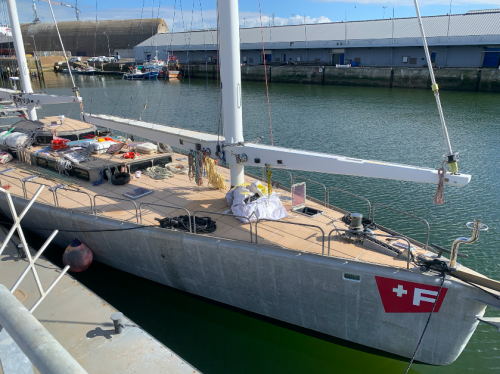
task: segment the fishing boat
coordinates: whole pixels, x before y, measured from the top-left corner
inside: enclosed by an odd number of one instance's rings
[[[71,73],[75,74],[88,75],[92,75],[96,73],[96,69],[92,67],[88,66],[90,67],[80,68],[82,67],[76,68],[71,68]],[[64,73],[69,74],[69,69],[66,68],[61,71]]]
[[[433,247],[402,235],[377,223],[376,206],[356,193],[325,186],[325,198],[321,201],[308,197],[306,187],[310,181],[295,183],[299,177],[291,175],[291,189],[273,187],[271,170],[296,170],[436,184],[441,192],[448,186],[458,188],[468,185],[472,176],[458,172],[457,158],[450,145],[444,120],[442,124],[447,146],[447,169],[438,170],[259,144],[258,140],[244,141],[243,133],[238,6],[237,0],[218,0],[224,136],[194,131],[115,116],[84,112],[81,96],[56,96],[33,93],[28,76],[22,75],[24,91],[0,90],[0,96],[25,106],[29,119],[15,124],[20,134],[12,142],[21,139],[23,132],[31,141],[31,147],[4,145],[0,147],[17,155],[17,161],[0,167],[1,186],[8,186],[18,213],[27,207],[31,196],[36,193],[36,199],[21,224],[40,237],[48,238],[54,229],[60,230],[52,242],[64,247],[75,238],[91,248],[95,260],[129,273],[187,292],[307,329],[319,332],[428,364],[445,365],[454,362],[464,349],[480,321],[499,328],[500,318],[483,317],[487,307],[500,309],[500,282],[473,271],[457,261],[462,256],[458,246],[475,242],[487,226],[477,220],[466,225],[472,236],[456,239],[449,248]],[[49,118],[38,120],[34,104],[73,103],[81,105],[81,120],[69,123],[78,143],[83,132],[109,129],[155,141],[165,153],[153,153],[127,161],[118,152],[86,154],[79,164],[62,161],[64,153],[47,150],[47,139],[38,139],[33,128],[46,131],[53,121]],[[329,203],[331,190],[361,198],[368,203],[367,215],[346,211]],[[19,66],[27,66],[14,0],[7,0]],[[15,220],[4,194],[0,194],[0,215]],[[262,178],[245,173],[245,165],[263,168]],[[200,173],[204,162],[207,166],[208,185]],[[134,142],[124,141],[121,147],[140,147]],[[433,79],[433,91],[439,103],[439,90]],[[134,175],[137,171],[148,172],[152,177]],[[214,161],[227,166],[215,171]],[[118,177],[130,183],[112,184]],[[430,228],[422,229],[428,239]],[[450,260],[442,255],[449,252]]]
[[[131,71],[123,76],[125,80],[131,80],[152,79],[157,78],[159,74],[159,69],[157,68],[146,68],[143,66],[137,66],[133,68],[130,68]]]
[[[179,68],[179,65],[177,56],[173,55],[169,55],[167,61],[167,68],[168,66],[167,75],[168,79],[181,79],[182,77],[182,73]]]

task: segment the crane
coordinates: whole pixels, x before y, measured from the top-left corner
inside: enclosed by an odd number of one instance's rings
[[[35,0],[32,0],[33,19],[33,23],[37,23],[41,21],[40,20],[37,15],[37,11],[36,7]]]
[[[50,3],[54,5],[57,5],[75,9],[76,17],[77,21],[81,20],[80,19],[80,14],[79,16],[80,11],[77,6],[78,6],[78,0],[75,0],[75,4],[74,6],[66,3],[61,2],[57,2],[49,0],[39,0],[37,1],[42,1],[48,3]],[[35,0],[32,0],[33,2],[35,21],[33,22],[36,22],[37,16],[36,18],[36,13]]]

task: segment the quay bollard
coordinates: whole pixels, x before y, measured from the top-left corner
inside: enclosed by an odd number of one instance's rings
[[[124,326],[122,323],[123,313],[119,312],[115,312],[110,317],[114,324],[115,332],[117,334],[121,334],[123,330]]]

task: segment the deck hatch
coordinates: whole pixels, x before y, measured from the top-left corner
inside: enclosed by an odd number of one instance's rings
[[[306,216],[313,217],[324,214],[324,211],[314,208],[308,207],[306,204],[307,197],[306,190],[306,182],[303,182],[295,184],[291,187],[292,197],[292,211]]]

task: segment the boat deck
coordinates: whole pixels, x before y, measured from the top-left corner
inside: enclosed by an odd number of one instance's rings
[[[187,175],[177,174],[170,178],[163,180],[155,180],[145,175],[138,178],[132,177],[130,183],[120,186],[104,183],[99,186],[93,186],[91,182],[85,182],[71,177],[78,185],[57,191],[58,206],[92,214],[91,199],[95,202],[95,212],[109,218],[142,224],[158,226],[157,218],[174,217],[186,214],[186,209],[192,214],[196,212],[196,217],[209,216],[217,222],[217,230],[211,234],[205,234],[227,239],[245,241],[255,241],[259,244],[285,247],[294,250],[328,255],[328,235],[335,227],[339,229],[349,229],[340,219],[345,214],[339,210],[329,209],[313,201],[308,201],[307,206],[325,211],[324,215],[309,217],[291,211],[291,201],[282,201],[290,216],[275,222],[264,221],[257,224],[242,223],[234,217],[222,214],[230,208],[226,202],[225,195],[230,186],[227,182],[227,191],[218,191],[206,186],[198,187]],[[368,248],[360,244],[347,242],[332,233],[330,256],[406,268],[407,261]],[[0,171],[9,168],[16,169],[0,177],[1,185],[5,188],[10,185],[9,191],[13,194],[23,196],[22,179],[33,174],[23,163],[16,160],[0,167]],[[39,189],[39,184],[53,186],[61,182],[40,177],[25,184],[28,199]],[[133,202],[124,197],[124,193],[138,187],[143,187],[153,190],[152,194],[136,200],[137,210]],[[54,195],[47,187],[42,193],[37,201],[55,206]],[[171,155],[174,162],[187,164],[187,156],[175,153]],[[122,163],[124,159],[119,154],[111,158],[110,164]],[[283,196],[291,196],[289,191],[277,188],[273,190]],[[102,155],[94,158],[92,164],[109,158],[109,155]],[[218,167],[220,172],[229,180],[229,169]],[[246,183],[255,179],[246,175]],[[33,170],[44,170],[35,166],[29,166]],[[387,234],[376,229],[375,234]],[[419,253],[425,253],[424,249],[418,248]],[[249,232],[253,230],[253,238]],[[320,229],[324,230],[324,237]],[[313,225],[318,227],[304,226]]]

